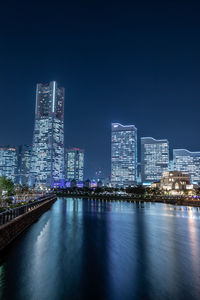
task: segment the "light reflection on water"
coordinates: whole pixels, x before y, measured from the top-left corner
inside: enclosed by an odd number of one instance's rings
[[[149,299],[199,299],[200,291],[200,210],[195,208],[179,207],[162,204],[142,203],[114,202],[83,199],[58,199],[58,201],[10,247],[1,260],[0,271],[0,299],[87,299],[110,299],[114,300]]]

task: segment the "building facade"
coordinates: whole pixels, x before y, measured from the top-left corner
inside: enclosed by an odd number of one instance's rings
[[[53,81],[48,84],[37,84],[36,93],[35,121],[32,150],[30,176],[30,185],[33,186],[52,187],[56,185],[64,185],[64,87],[58,87],[56,82]]]
[[[193,185],[190,182],[190,176],[188,172],[174,171],[167,171],[169,172],[164,172],[160,181],[160,189],[161,189],[168,192],[168,193],[173,195],[182,194],[186,191],[190,191],[193,189]]]
[[[113,123],[112,126],[111,149],[111,182],[112,186],[132,186],[136,184],[137,180],[137,128],[133,125],[122,125],[118,123]]]
[[[168,171],[169,161],[169,145],[167,139],[157,140],[151,137],[142,137],[141,140],[141,179],[143,184],[150,184],[153,182],[158,181],[161,179],[163,172],[164,172]]]
[[[191,152],[185,149],[174,149],[173,152],[174,169],[178,171],[182,171],[187,172],[190,174],[192,184],[193,183],[199,183],[200,181],[200,152]]]
[[[78,182],[79,181],[83,181],[84,173],[84,150],[82,149],[76,148],[72,148],[70,149],[65,149],[65,177],[67,181],[70,181],[74,179]]]
[[[3,176],[10,179],[15,183],[16,182],[17,164],[17,151],[16,147],[10,146],[3,146],[5,147],[0,147],[0,177]]]
[[[21,184],[22,185],[28,185],[29,183],[30,168],[31,160],[31,155],[32,147],[29,145],[21,145],[18,147],[17,160],[17,183]]]

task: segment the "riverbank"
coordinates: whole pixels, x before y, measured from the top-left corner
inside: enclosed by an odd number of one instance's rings
[[[183,197],[179,197],[159,196],[147,195],[149,196],[139,195],[132,195],[128,196],[116,195],[97,194],[83,193],[69,193],[61,191],[56,191],[56,195],[59,197],[81,198],[86,198],[102,200],[111,201],[118,201],[139,202],[146,202],[159,203],[163,203],[173,205],[189,206],[194,207],[200,207],[200,200],[194,199],[187,199]]]
[[[26,229],[35,222],[36,222],[41,215],[48,210],[57,199],[58,198],[54,195],[50,195],[46,197],[45,197],[44,201],[42,197],[39,203],[39,200],[37,203],[33,203],[31,207],[27,207],[29,208],[23,213],[19,215],[18,215],[12,219],[8,219],[6,223],[0,226],[0,251],[4,250],[4,249]],[[10,213],[9,211],[10,215],[11,217],[11,211]]]

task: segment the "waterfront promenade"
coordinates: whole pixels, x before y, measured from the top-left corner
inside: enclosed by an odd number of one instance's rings
[[[197,196],[184,196],[186,195],[174,196],[170,195],[170,196],[166,195],[136,194],[129,194],[123,195],[116,193],[95,193],[97,192],[91,190],[86,192],[85,191],[75,190],[75,191],[67,189],[56,189],[58,190],[54,190],[54,192],[57,196],[62,197],[83,198],[89,198],[102,200],[115,201],[141,202],[166,203],[165,204],[179,205],[196,207],[200,207],[200,198]]]
[[[15,208],[9,209],[1,213],[0,214],[0,251],[4,249],[8,245],[20,234],[27,228],[35,222],[43,213],[47,211],[56,200],[56,196],[53,194],[48,194],[50,195],[45,195],[36,200],[26,204],[22,204],[21,206]]]

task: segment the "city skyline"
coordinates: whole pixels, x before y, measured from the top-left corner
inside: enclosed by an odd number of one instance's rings
[[[0,98],[2,104],[0,114],[0,145],[10,145],[31,144],[34,118],[35,92],[35,86],[37,82],[48,82],[55,80],[66,89],[67,100],[65,107],[65,137],[66,147],[78,147],[86,150],[86,177],[93,177],[96,169],[101,168],[107,177],[110,172],[110,147],[106,150],[106,145],[110,144],[110,124],[116,122],[124,124],[135,124],[138,129],[138,137],[145,136],[152,136],[158,139],[163,137],[168,139],[172,148],[185,148],[191,151],[199,151],[200,143],[197,138],[199,129],[198,118],[200,90],[199,84],[200,78],[200,62],[199,57],[200,43],[198,37],[200,26],[198,11],[200,4],[179,3],[168,1],[157,4],[144,1],[144,5],[140,3],[116,3],[112,4],[101,1],[87,7],[66,3],[56,7],[40,4],[40,10],[36,6],[29,9],[16,4],[10,7],[4,2],[2,6],[2,11],[6,10],[9,16],[2,15],[1,66],[0,76],[1,80]],[[21,16],[22,12],[26,19],[26,27]]]
[[[186,147],[182,142],[182,146],[184,146],[179,148],[179,149],[184,150],[195,153],[195,152],[198,153],[198,148],[191,145],[191,147]],[[169,156],[172,157],[173,157],[173,150],[179,147],[176,146],[176,137],[174,137],[175,142],[173,142],[169,141],[169,144],[174,144],[174,149],[171,145],[169,148]],[[67,148],[80,147],[78,142],[76,142],[78,143],[73,145],[72,143],[65,142],[65,148]],[[103,173],[106,174],[105,177],[109,177],[110,175],[109,171],[109,167],[102,167],[100,164],[99,167],[103,169]],[[95,176],[95,169],[92,169],[92,171],[88,171],[86,168],[86,174],[91,174],[91,176],[90,177],[86,175],[87,178],[94,178]],[[8,145],[14,145],[16,146],[25,145],[25,143],[16,143],[15,145],[9,137],[7,138],[10,140],[10,144]],[[139,140],[143,138],[144,138],[141,134],[140,127],[138,133],[138,138]],[[159,140],[162,133],[160,133],[156,139],[158,139]],[[8,144],[2,143],[1,142],[1,146],[4,147],[5,144],[5,146]],[[139,151],[139,161],[141,161],[141,159],[140,155],[141,151]],[[111,161],[107,160],[108,164],[112,162]],[[30,140],[32,140],[31,135],[30,136]],[[197,150],[191,150],[195,148]],[[128,123],[128,122],[125,121],[125,123]],[[134,123],[132,122],[134,121],[130,122],[129,123]],[[53,81],[51,82],[55,82],[57,81]],[[86,162],[90,164],[88,161]],[[68,141],[67,137],[66,140]],[[31,145],[33,144],[31,143],[30,143]],[[140,148],[140,147],[141,146],[137,147]],[[111,122],[114,123],[116,122]],[[103,123],[102,126],[104,125]],[[151,135],[150,136],[152,139]],[[186,139],[185,142],[187,141]],[[200,150],[200,145],[199,148]],[[187,148],[188,150],[185,149]],[[107,168],[107,173],[106,171]],[[187,144],[186,142],[185,144]],[[97,163],[96,165],[98,165]],[[14,141],[14,138],[13,139]]]
[[[0,253],[0,299],[77,300],[169,300],[200,299],[200,155],[199,122],[200,100],[200,1],[167,0],[163,1],[90,0],[44,1],[11,1],[1,2],[0,35]]]
[[[6,151],[1,152],[1,161],[0,170],[2,175],[9,173],[8,177],[12,179],[15,183],[28,184],[32,186],[36,184],[33,177],[37,178],[39,184],[39,177],[44,178],[48,177],[48,185],[45,178],[43,184],[41,180],[40,183],[46,186],[64,186],[66,180],[72,180],[81,181],[95,178],[94,173],[91,177],[83,176],[83,173],[87,175],[87,163],[85,168],[84,150],[76,147],[65,147],[64,138],[64,91],[64,87],[58,87],[56,81],[52,81],[44,84],[38,83],[36,87],[35,122],[35,127],[33,135],[33,142],[36,146],[22,144],[20,145],[9,146],[1,145],[1,149]],[[138,137],[137,128],[133,125],[123,125],[119,123],[112,123],[112,131],[111,136],[113,136],[114,127],[119,127],[126,131],[127,128],[133,127],[136,132],[135,148],[131,150],[135,153],[133,156],[134,160],[127,169],[134,168],[133,180],[129,181],[129,185],[141,184],[149,184],[160,180],[163,172],[170,170],[185,171],[189,172],[192,182],[196,184],[200,181],[200,151],[194,151],[172,148],[167,139],[156,139],[152,137],[143,137],[139,136],[140,143],[137,142]],[[80,159],[74,159],[74,178],[68,178],[67,164],[63,149],[76,149],[83,153],[83,156],[80,170],[75,165]],[[124,165],[118,175],[113,168],[113,161],[111,158],[111,173],[103,177],[104,171],[101,177],[104,181],[110,178],[113,185],[128,185],[128,172],[122,172],[126,165]],[[15,158],[16,164],[14,167],[13,158],[8,164],[8,168],[13,165],[12,173],[8,170],[7,172],[6,159],[10,154],[13,146],[15,149]],[[46,151],[44,154],[46,158],[49,152],[49,161],[51,161],[48,169],[46,162],[42,162],[41,150]],[[120,179],[113,180],[114,177],[122,177],[122,173],[127,175],[119,183]],[[38,146],[41,140],[43,140],[43,145],[41,149]],[[35,157],[33,149],[36,149],[37,154]],[[111,157],[113,154],[113,148],[111,145]],[[58,143],[58,147],[54,148],[55,142]],[[30,174],[27,173],[28,168],[28,164],[30,169]],[[31,152],[31,162],[28,161]],[[178,160],[175,153],[179,153]],[[55,163],[55,171],[53,166],[50,165]],[[165,143],[168,147],[165,151]],[[126,157],[126,163],[130,160]],[[123,162],[118,159],[120,165]],[[123,144],[120,147],[120,141],[118,147],[119,149]],[[52,173],[47,175],[48,171]],[[50,144],[53,146],[48,148]],[[109,147],[107,144],[107,151]]]

